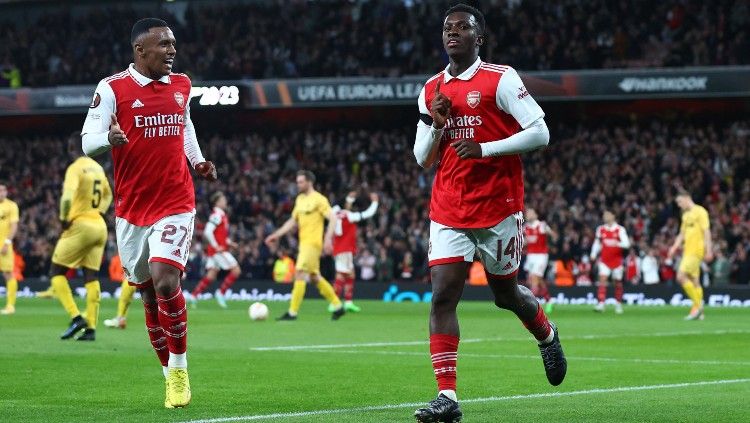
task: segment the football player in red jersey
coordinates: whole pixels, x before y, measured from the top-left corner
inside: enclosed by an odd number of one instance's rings
[[[430,203],[430,244],[428,252],[433,294],[430,318],[430,353],[439,391],[437,398],[414,412],[418,422],[458,422],[462,417],[456,394],[456,371],[459,331],[456,310],[474,254],[479,251],[497,307],[514,312],[538,342],[548,381],[555,386],[563,382],[567,366],[555,325],[550,322],[531,291],[516,282],[523,241],[523,180],[520,154],[546,146],[549,141],[549,132],[544,121],[544,113],[528,92],[513,67],[484,63],[477,54],[484,41],[485,22],[482,13],[470,6],[460,4],[449,8],[444,17],[442,35],[443,45],[449,58],[449,66],[427,81],[418,99],[420,114],[413,152],[420,166],[427,168],[437,165]]]
[[[549,257],[548,236],[553,240],[557,240],[557,234],[548,226],[546,222],[539,220],[536,210],[532,208],[528,208],[526,214],[526,221],[524,225],[524,233],[526,252],[526,260],[524,268],[528,275],[531,291],[536,296],[542,296],[545,301],[545,312],[549,314],[552,310],[553,305],[544,276],[546,272]]]
[[[193,308],[197,307],[197,298],[217,277],[220,270],[228,271],[220,287],[215,293],[216,300],[222,308],[228,308],[224,296],[227,290],[234,284],[241,274],[241,269],[236,259],[228,249],[239,246],[229,238],[229,219],[226,211],[228,206],[226,196],[221,192],[215,192],[210,198],[212,210],[203,232],[204,237],[207,241],[206,250],[206,273],[191,293],[186,292],[185,297],[192,304]]]
[[[213,181],[217,177],[214,165],[204,159],[197,141],[189,110],[191,82],[187,75],[171,72],[176,53],[174,35],[165,21],[147,17],[135,23],[130,34],[135,62],[124,71],[106,78],[99,82],[82,130],[84,152],[91,157],[111,150],[114,170],[116,228],[118,248],[126,278],[139,288],[144,306],[149,338],[161,362],[166,381],[165,408],[183,407],[189,404],[191,397],[187,368],[187,313],[180,283],[189,252],[194,223],[195,199],[193,183],[185,157],[200,176]]]
[[[344,209],[337,205],[333,209],[338,217],[333,240],[333,251],[336,273],[334,288],[337,296],[344,299],[344,307],[347,312],[361,312],[360,308],[353,303],[354,280],[355,278],[354,257],[357,251],[357,230],[356,223],[371,218],[375,215],[378,206],[379,198],[377,193],[370,193],[371,205],[363,211],[359,212],[352,211],[352,207],[358,197],[356,191],[352,191],[347,194]],[[329,307],[329,312],[334,312],[332,303]]]
[[[602,217],[605,223],[596,228],[595,238],[590,255],[592,263],[598,258],[598,271],[597,294],[598,302],[594,309],[597,312],[604,312],[608,281],[611,276],[614,284],[615,304],[615,314],[623,314],[622,302],[623,294],[624,250],[630,248],[630,241],[626,229],[617,223],[614,214],[610,210],[605,210]]]

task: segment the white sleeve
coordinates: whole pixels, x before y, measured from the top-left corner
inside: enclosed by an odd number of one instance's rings
[[[620,226],[620,242],[619,247],[625,249],[630,248],[631,244],[627,233],[624,227]]]
[[[505,112],[513,116],[523,129],[527,128],[534,122],[544,117],[545,113],[528,92],[517,72],[512,68],[508,68],[501,77],[499,81],[496,93],[496,103],[499,108]]]
[[[204,238],[209,242],[212,247],[217,248],[219,247],[218,243],[215,238],[214,233],[216,225],[210,218],[204,229]]]
[[[110,115],[116,112],[116,102],[115,95],[110,85],[102,79],[97,86],[91,103],[81,132],[82,136],[82,148],[84,153],[89,156],[95,156],[110,150],[111,146],[108,139],[109,129],[111,121]]]
[[[193,168],[198,164],[206,161],[202,153],[199,145],[197,139],[194,126],[190,117],[190,107],[188,103],[185,112],[184,144],[184,152],[190,163]]]
[[[481,143],[482,157],[486,157],[525,153],[548,145],[550,134],[544,119],[545,114],[540,107],[527,91],[518,73],[512,68],[508,68],[499,80],[496,92],[496,103],[498,108],[513,116],[522,128],[519,132],[505,139],[485,143]]]
[[[599,236],[599,228],[597,228],[596,231],[596,235],[594,243],[593,243],[590,255],[590,258],[593,260],[598,256],[600,252],[602,247],[601,242]]]
[[[437,129],[426,123],[420,119],[417,124],[417,129],[413,151],[418,164],[424,168],[430,168],[436,161],[443,133],[443,129]],[[426,105],[425,90],[423,86],[418,98],[418,106],[420,114],[430,116],[430,113]]]
[[[354,223],[358,222],[362,220],[368,219],[375,215],[375,213],[378,207],[379,202],[372,202],[368,207],[368,208],[361,212],[353,212],[347,211],[347,217],[350,222]]]

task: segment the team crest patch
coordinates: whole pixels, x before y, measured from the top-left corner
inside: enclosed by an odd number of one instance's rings
[[[467,94],[467,103],[471,108],[475,108],[479,105],[481,98],[481,93],[478,91],[472,91]]]
[[[95,108],[100,104],[101,98],[99,93],[95,93],[95,94],[89,107],[91,108]]]
[[[175,92],[174,95],[175,100],[180,107],[184,107],[184,97],[182,93],[180,92]]]

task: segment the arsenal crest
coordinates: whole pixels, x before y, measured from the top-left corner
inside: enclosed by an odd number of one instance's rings
[[[175,100],[177,103],[181,108],[184,107],[184,97],[182,93],[180,92],[175,92],[174,95]]]
[[[481,98],[481,93],[478,91],[472,91],[467,94],[467,103],[471,108],[475,108],[479,105]]]

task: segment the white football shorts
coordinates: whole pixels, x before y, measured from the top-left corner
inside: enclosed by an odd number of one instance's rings
[[[125,275],[128,281],[135,285],[143,284],[151,279],[149,263],[158,262],[169,264],[183,272],[189,256],[190,247],[193,234],[195,211],[167,216],[149,226],[136,226],[119,217],[116,218],[116,227],[117,243]]]
[[[431,221],[430,228],[430,242],[428,252],[429,266],[461,262],[472,262],[478,249],[481,261],[489,274],[503,278],[510,278],[516,275],[520,266],[521,250],[524,242],[523,237],[523,216],[520,211],[509,216],[492,228],[469,229],[453,228]]]

